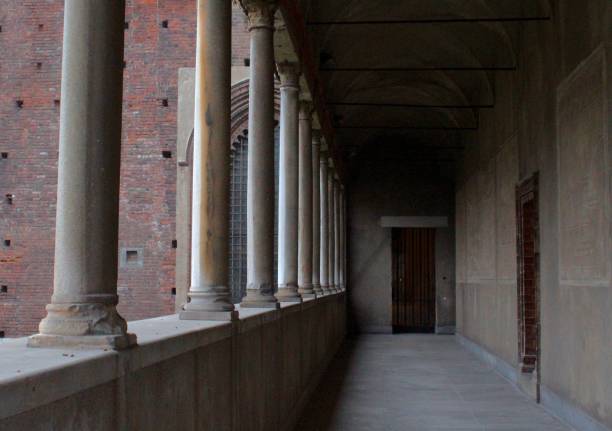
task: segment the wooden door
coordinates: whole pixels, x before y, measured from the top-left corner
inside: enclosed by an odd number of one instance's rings
[[[392,260],[393,264],[392,287],[392,294],[393,310],[392,323],[394,332],[435,332],[435,228],[395,228],[392,233]]]
[[[539,295],[539,242],[538,191],[538,178],[537,174],[516,187],[517,235],[517,252],[518,310],[519,360],[520,368],[523,373],[531,373],[539,369],[540,340]],[[539,383],[538,385],[538,399],[539,397]],[[541,373],[537,373],[538,378]]]

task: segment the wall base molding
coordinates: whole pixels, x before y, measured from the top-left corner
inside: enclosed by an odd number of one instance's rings
[[[544,409],[565,423],[577,430],[584,431],[612,431],[612,429],[607,427],[592,417],[590,415],[570,401],[565,399],[543,385],[540,386],[541,405]],[[526,392],[524,387],[521,383],[522,379],[517,369],[507,362],[493,354],[480,345],[462,335],[457,333],[456,338],[460,344],[477,357],[506,379],[522,392],[531,397],[533,395]]]

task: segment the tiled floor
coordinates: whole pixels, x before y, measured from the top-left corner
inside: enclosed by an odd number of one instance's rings
[[[418,335],[367,335],[351,341],[333,362],[296,429],[300,431],[390,431],[476,430],[515,431],[561,431],[572,429],[564,425],[518,391],[509,383],[459,345],[452,336]]]

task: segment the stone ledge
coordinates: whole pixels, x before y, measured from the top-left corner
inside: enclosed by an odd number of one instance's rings
[[[281,310],[261,309],[239,309],[239,321],[233,322],[179,320],[178,314],[138,321],[129,322],[128,330],[138,336],[138,346],[122,351],[55,348],[27,348],[27,338],[9,339],[0,339],[0,420],[67,397],[90,388],[115,380],[129,373],[231,337],[235,333],[244,333],[281,318],[287,314],[301,311],[319,304],[342,299],[343,292],[299,303],[283,303]]]

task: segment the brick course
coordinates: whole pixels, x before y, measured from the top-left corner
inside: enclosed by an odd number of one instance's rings
[[[61,47],[64,2],[60,0],[2,0],[0,7],[0,51],[3,57],[0,73],[0,152],[8,152],[8,158],[0,160],[0,284],[7,287],[7,293],[0,292],[0,329],[8,337],[27,335],[35,332],[52,292],[53,276],[53,261],[59,122]],[[175,308],[173,299],[175,252],[172,242],[175,238],[176,136],[177,85],[178,68],[194,66],[196,2],[192,0],[127,0],[126,21],[124,96],[119,248],[142,248],[142,265],[119,268],[120,310],[128,320],[132,320],[172,313]],[[232,64],[242,66],[248,55],[248,35],[242,11],[235,7],[233,18]],[[9,204],[5,194],[14,194],[13,204]],[[162,151],[171,152],[171,158],[162,157]],[[11,239],[10,247],[4,245],[4,239]],[[161,24],[167,20],[167,29]]]

